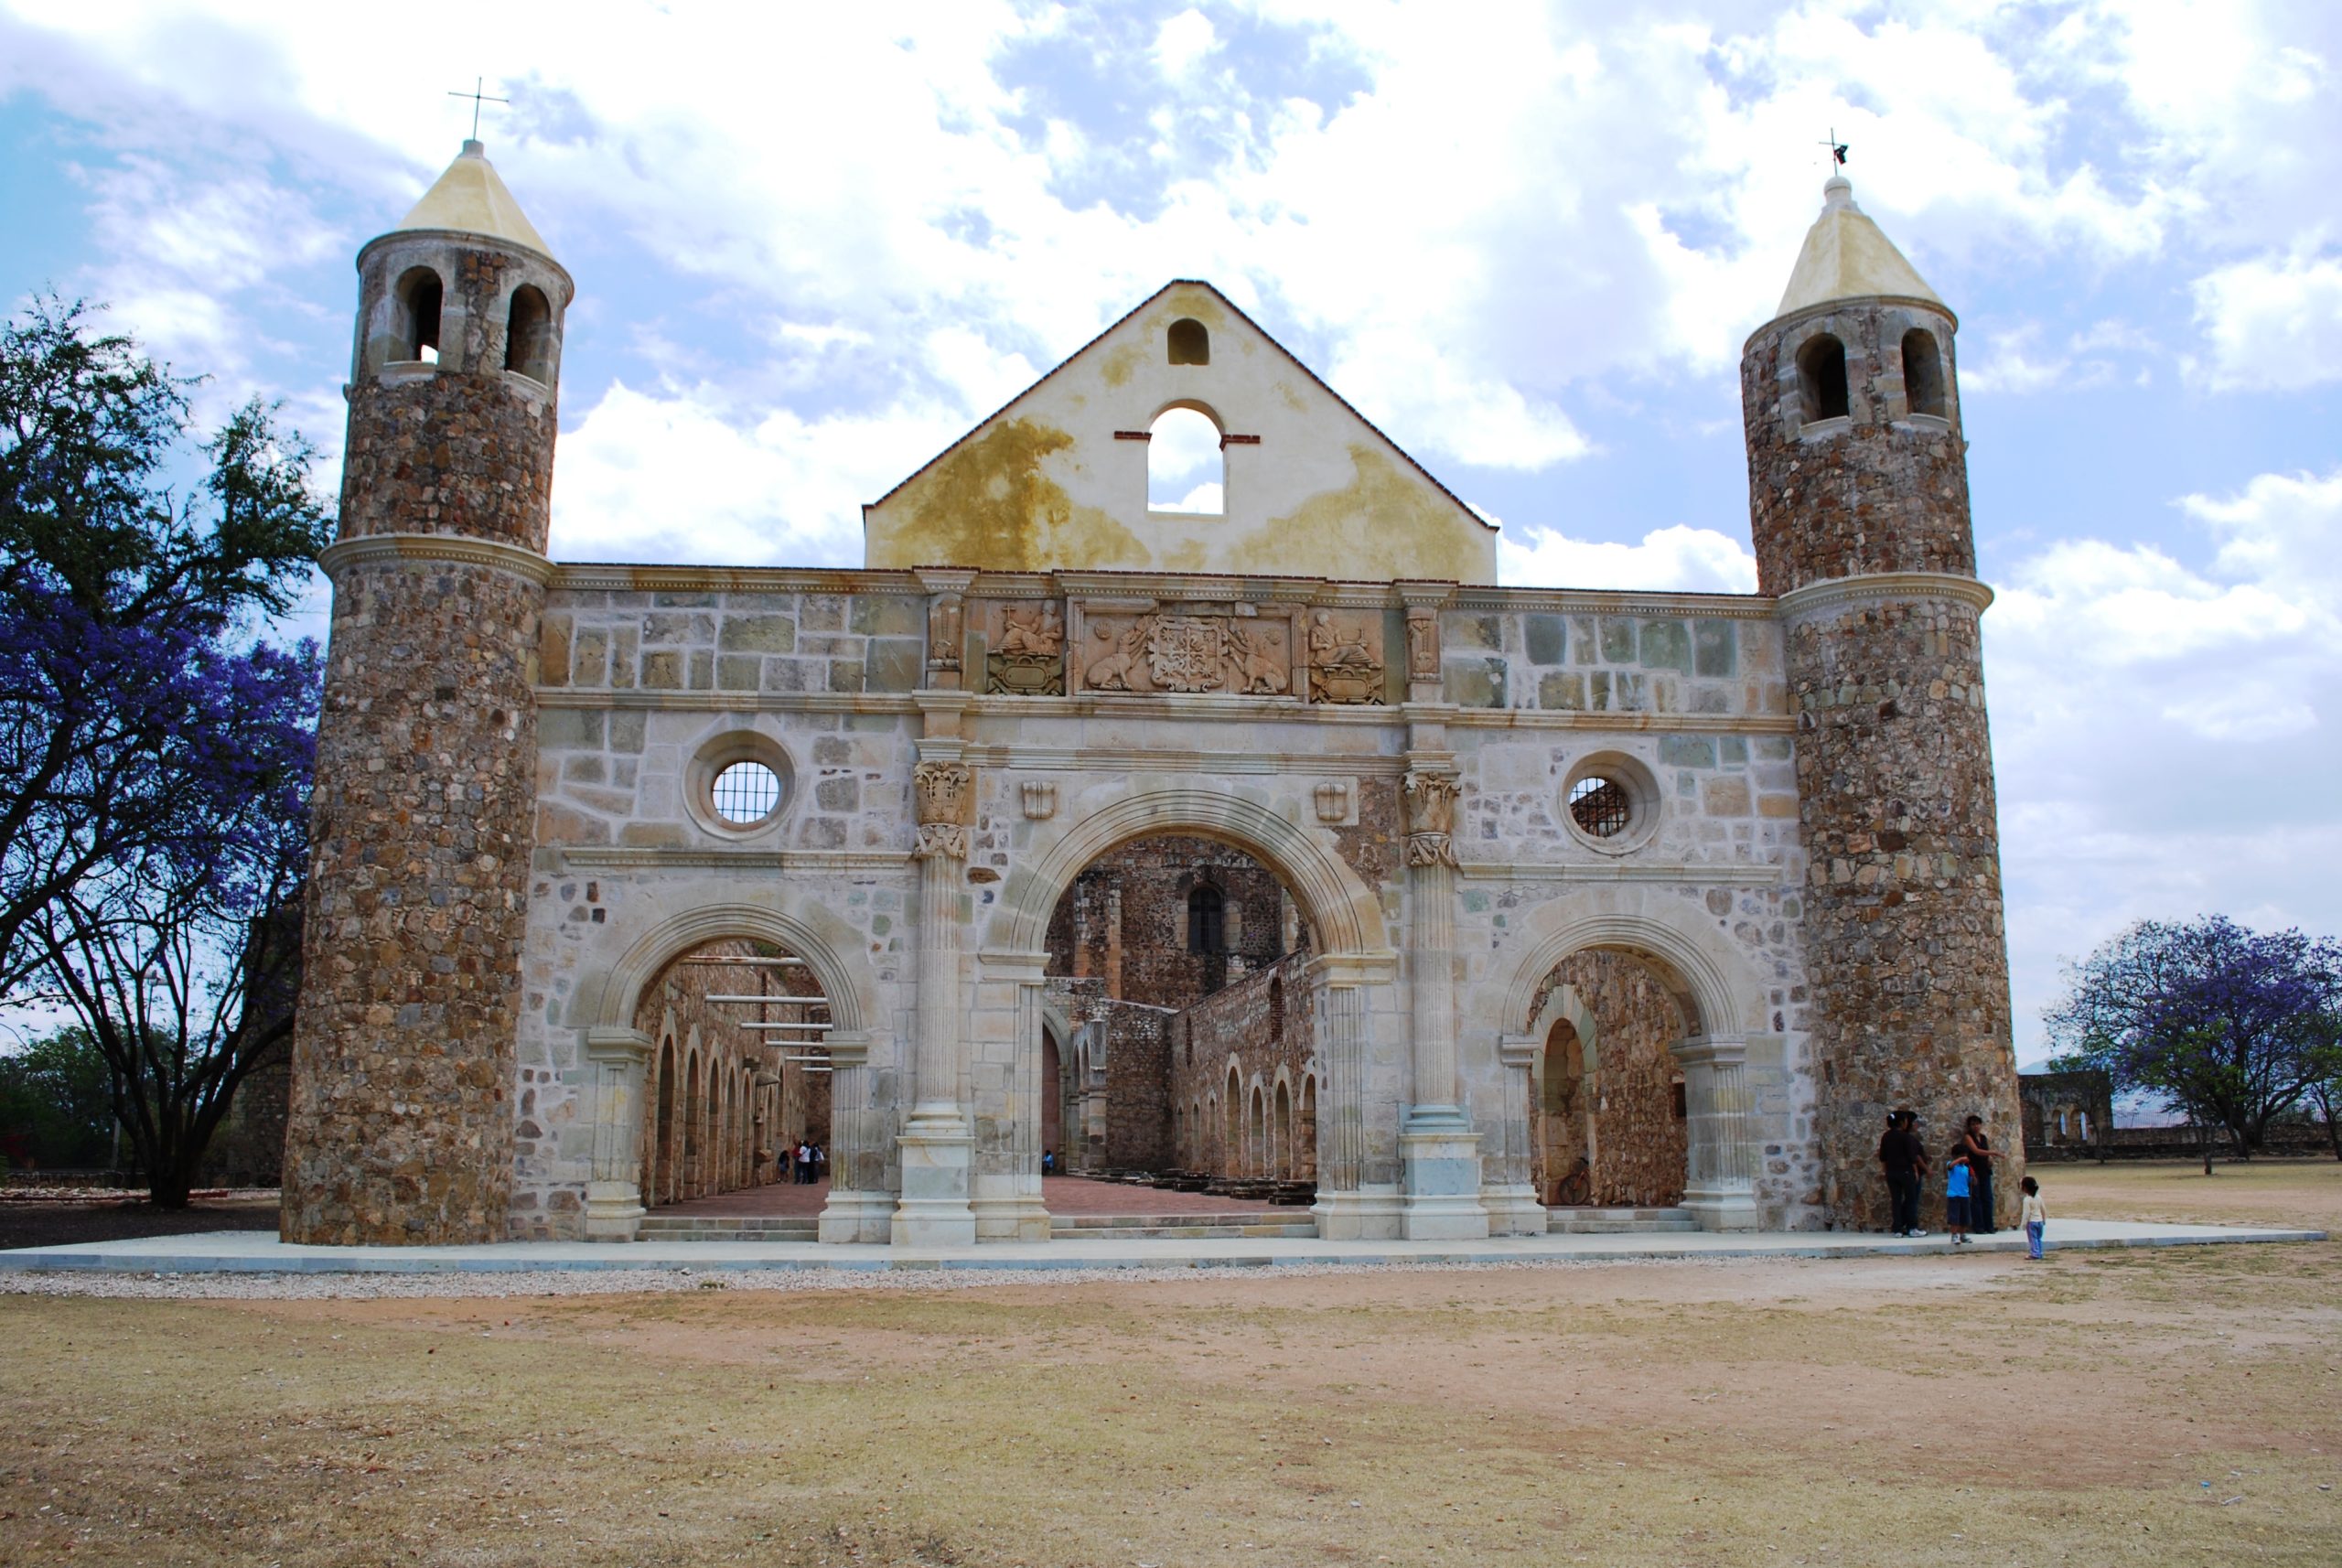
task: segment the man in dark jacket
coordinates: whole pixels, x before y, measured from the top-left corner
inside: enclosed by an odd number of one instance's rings
[[[1877,1154],[1891,1198],[1890,1231],[1899,1236],[1915,1237],[1927,1234],[1918,1228],[1918,1202],[1923,1181],[1928,1167],[1924,1149],[1916,1132],[1917,1114],[1907,1108],[1891,1112]]]

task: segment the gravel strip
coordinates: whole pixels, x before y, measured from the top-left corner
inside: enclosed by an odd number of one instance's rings
[[[1360,1274],[1507,1272],[1603,1267],[1719,1268],[1746,1261],[1731,1258],[1502,1260],[1419,1263],[1339,1263],[1176,1266],[1160,1268],[830,1270],[822,1269],[656,1269],[385,1274],[124,1273],[74,1272],[0,1273],[0,1294],[179,1300],[332,1300],[545,1297],[722,1290],[790,1293],[821,1291],[945,1291],[1045,1284],[1188,1283],[1230,1275],[1271,1279]]]

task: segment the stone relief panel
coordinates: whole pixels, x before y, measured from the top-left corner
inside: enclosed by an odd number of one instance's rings
[[[1383,625],[1380,614],[1320,609],[1311,613],[1306,635],[1309,701],[1318,703],[1381,704],[1384,700]]]
[[[1076,602],[1073,666],[1080,692],[1213,693],[1277,696],[1295,693],[1295,606],[1216,602],[1161,604],[1152,600]]]
[[[1054,601],[984,601],[975,607],[976,627],[986,647],[984,690],[987,693],[1023,696],[1063,696],[1066,693],[1065,624]]]

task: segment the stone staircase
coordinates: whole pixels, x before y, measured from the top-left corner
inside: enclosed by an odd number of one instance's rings
[[[1576,1207],[1548,1208],[1548,1234],[1609,1234],[1696,1233],[1701,1230],[1692,1213],[1681,1208],[1607,1208]]]

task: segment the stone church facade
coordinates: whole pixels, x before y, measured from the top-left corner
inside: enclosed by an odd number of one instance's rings
[[[1186,838],[1240,851],[1280,886],[1296,931],[1180,1023],[1232,1062],[1259,1037],[1261,1133],[1225,1106],[1169,1133],[1181,1153],[1230,1138],[1314,1182],[1321,1236],[1455,1238],[1538,1232],[1577,1151],[1717,1230],[1878,1226],[1885,1202],[1872,1153],[1887,1108],[1912,1104],[1938,1134],[1973,1111],[2014,1138],[2018,1124],[1991,769],[1950,312],[1833,179],[1778,315],[1747,341],[1743,382],[1759,594],[1617,593],[1498,585],[1493,531],[1208,284],[1172,283],[867,510],[861,570],[565,564],[546,557],[562,335],[574,285],[473,142],[403,222],[362,250],[340,539],[324,558],[335,592],[285,1169],[285,1235],[299,1241],[404,1242],[634,1236],[649,1201],[756,1176],[785,1118],[820,1115],[831,1155],[822,1240],[932,1244],[1046,1237],[1044,1127],[1084,1115],[1058,911],[1086,871],[1141,843]],[[1198,411],[1218,428],[1225,483],[1218,514],[1148,507],[1149,435],[1169,409]],[[696,1051],[707,1003],[770,1032]],[[1197,1068],[1166,1092],[1197,1101],[1219,1079]]]

